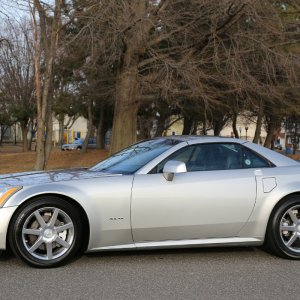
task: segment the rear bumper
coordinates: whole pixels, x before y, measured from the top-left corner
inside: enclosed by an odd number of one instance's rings
[[[13,214],[17,208],[17,206],[12,206],[14,207],[0,208],[0,250],[5,250],[6,248],[7,231],[8,229],[9,223]]]

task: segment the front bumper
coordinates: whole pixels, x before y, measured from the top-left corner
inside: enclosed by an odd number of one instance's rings
[[[0,208],[0,250],[5,250],[6,248],[7,233],[9,224],[10,221],[12,216],[16,210],[17,208],[17,206],[12,206],[14,207]]]

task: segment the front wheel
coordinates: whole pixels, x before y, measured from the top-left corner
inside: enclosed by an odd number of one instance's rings
[[[80,220],[80,215],[77,209],[65,200],[55,197],[46,196],[37,198],[34,201],[23,207],[14,215],[9,230],[9,239],[10,245],[14,253],[26,262],[37,267],[54,267],[62,264],[73,257],[78,252],[82,239],[82,226]]]
[[[300,196],[294,196],[287,199],[287,201],[280,205],[272,215],[268,225],[266,239],[266,246],[275,254],[281,257],[293,259],[300,259]]]

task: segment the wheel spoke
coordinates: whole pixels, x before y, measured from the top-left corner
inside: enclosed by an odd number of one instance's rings
[[[58,237],[54,240],[65,248],[69,248],[70,246],[70,244],[64,240],[59,237]]]
[[[57,232],[58,233],[62,232],[68,229],[73,228],[73,224],[72,223],[69,223],[65,224],[61,226],[59,226],[55,228]]]
[[[296,224],[300,221],[299,220],[295,214],[290,208],[287,212],[289,215],[293,223]]]
[[[286,225],[282,225],[281,227],[280,225],[280,230],[285,231],[292,231],[293,232],[297,230],[297,227],[294,225],[290,226]]]
[[[45,221],[44,220],[39,211],[35,211],[34,214],[38,222],[43,229],[46,225]]]
[[[53,258],[53,254],[52,243],[46,243],[47,255],[47,257],[49,260]]]
[[[40,247],[43,242],[43,241],[42,237],[40,237],[29,250],[30,253],[32,253],[37,249]]]
[[[291,237],[286,244],[286,246],[290,247],[296,240],[298,237],[298,236],[295,232]]]
[[[34,235],[40,236],[39,235],[41,234],[40,230],[36,229],[30,229],[24,228],[22,231],[23,234]]]
[[[59,209],[57,208],[55,208],[53,213],[51,219],[48,224],[49,226],[54,227],[55,223],[57,220],[58,215],[59,211]]]

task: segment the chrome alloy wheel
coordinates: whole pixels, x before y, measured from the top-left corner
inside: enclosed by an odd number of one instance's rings
[[[65,254],[71,246],[74,240],[74,225],[67,213],[56,207],[44,207],[33,211],[25,221],[22,230],[22,241],[29,254],[38,259],[43,260],[51,260],[59,258]]]
[[[296,205],[288,209],[283,215],[283,216],[280,221],[280,236],[285,246],[291,251],[295,252],[300,253],[300,205]]]

